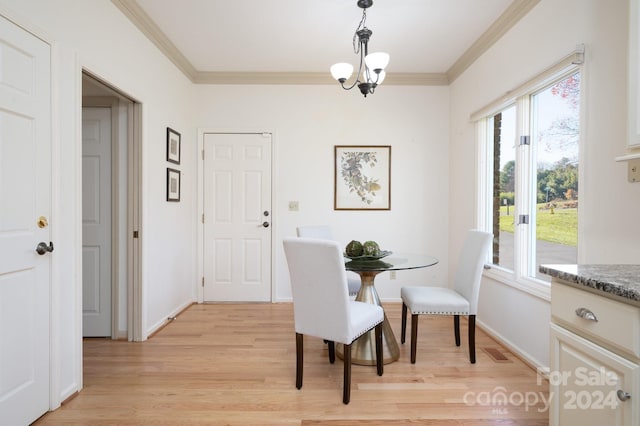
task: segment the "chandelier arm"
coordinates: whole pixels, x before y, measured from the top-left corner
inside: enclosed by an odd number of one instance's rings
[[[370,69],[365,65],[365,78],[367,82],[371,84],[375,87],[378,83],[380,77],[380,73],[374,71],[373,74],[375,74],[375,80],[374,82],[371,76],[372,73]]]
[[[362,83],[359,79],[360,74],[361,74],[364,61],[364,57],[363,53],[364,53],[363,49],[360,49],[360,62],[358,70],[355,80],[351,86],[347,87],[345,87],[344,82],[341,82],[341,84],[342,88],[346,90],[350,90],[354,88],[358,84]],[[365,65],[365,70],[366,68],[366,63]]]

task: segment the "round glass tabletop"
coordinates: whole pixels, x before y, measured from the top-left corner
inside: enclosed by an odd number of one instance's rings
[[[438,259],[434,257],[425,255],[397,253],[393,253],[388,256],[375,260],[354,260],[346,259],[345,267],[347,270],[356,272],[363,271],[374,271],[401,270],[422,268],[432,266],[438,263]]]

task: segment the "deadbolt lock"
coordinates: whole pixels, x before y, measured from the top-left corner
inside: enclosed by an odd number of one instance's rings
[[[41,215],[38,219],[37,224],[39,228],[45,228],[48,226],[48,222],[46,217],[42,216]]]

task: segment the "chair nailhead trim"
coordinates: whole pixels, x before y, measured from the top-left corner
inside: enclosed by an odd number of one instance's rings
[[[370,327],[362,331],[354,337],[353,341],[352,342],[356,340],[361,336],[368,332],[372,329],[379,324],[383,322],[384,321],[380,321],[373,323]]]

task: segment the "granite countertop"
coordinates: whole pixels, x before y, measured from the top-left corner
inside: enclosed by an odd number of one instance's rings
[[[549,264],[547,265],[540,265],[539,270],[541,272],[557,278],[562,279],[571,283],[604,293],[603,296],[613,296],[618,299],[634,305],[640,305],[640,265],[626,264],[612,265],[584,264],[573,264],[563,265]]]

